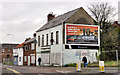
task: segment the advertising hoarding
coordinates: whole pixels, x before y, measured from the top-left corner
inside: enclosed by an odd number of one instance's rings
[[[85,45],[90,46],[88,45],[93,46],[99,46],[100,42],[99,27],[98,25],[91,25],[77,24],[65,24],[65,44],[72,45]]]

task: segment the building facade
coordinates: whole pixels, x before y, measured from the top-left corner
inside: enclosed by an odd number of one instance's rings
[[[2,63],[8,63],[13,62],[13,49],[18,45],[20,44],[13,44],[5,43],[3,44],[2,45]]]
[[[23,43],[19,45],[14,48],[13,51],[14,63],[14,65],[21,65],[19,66],[23,65],[23,47],[24,43]]]
[[[81,8],[76,9],[72,11],[66,13],[62,15],[56,17],[52,14],[49,14],[48,17],[48,22],[39,29],[36,32],[36,38],[37,42],[36,47],[36,65],[38,65],[38,58],[40,57],[42,60],[41,65],[55,65],[64,66],[66,64],[72,63],[76,63],[77,60],[81,57],[82,60],[83,55],[85,55],[85,53],[88,61],[89,62],[93,62],[97,61],[96,58],[95,53],[99,51],[96,49],[66,49],[65,40],[65,24],[69,24],[67,23],[74,24],[83,24],[94,25],[94,21],[92,17],[81,7]],[[79,58],[79,56],[76,56],[77,52],[78,53],[80,52],[82,54]],[[51,16],[49,21],[49,17],[50,15],[52,15],[52,18]]]
[[[29,39],[24,42],[23,51],[23,65],[30,66],[35,66],[36,64],[36,39],[34,38],[30,39]]]

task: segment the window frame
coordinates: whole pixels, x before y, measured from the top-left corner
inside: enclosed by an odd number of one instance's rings
[[[35,44],[33,43],[31,43],[31,50],[34,50],[35,48]]]
[[[2,50],[3,54],[5,51],[4,47]]]
[[[53,32],[51,32],[51,40],[54,40],[53,39]],[[53,45],[53,42],[51,41],[51,45]]]
[[[24,62],[27,62],[27,56],[24,56]]]
[[[48,34],[46,34],[46,44],[48,47]]]
[[[35,55],[31,55],[31,63],[34,64],[35,64]],[[33,58],[32,59],[32,57],[33,57]],[[33,59],[34,59],[34,60],[33,61]]]
[[[38,48],[40,45],[40,36],[38,36]]]
[[[59,31],[56,31],[56,44],[59,44]]]
[[[19,62],[21,62],[21,57],[19,57]]]
[[[44,46],[44,35],[42,35],[42,46]]]

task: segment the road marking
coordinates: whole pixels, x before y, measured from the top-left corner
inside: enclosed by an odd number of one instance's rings
[[[63,71],[57,70],[56,69],[57,72],[62,73],[70,73],[72,71],[65,71],[61,70]]]
[[[19,74],[21,73],[15,70],[10,68],[5,68],[19,75],[23,75],[21,74]]]

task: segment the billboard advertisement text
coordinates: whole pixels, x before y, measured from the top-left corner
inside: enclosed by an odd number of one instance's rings
[[[65,28],[66,26],[66,44],[73,44],[88,45],[97,45],[98,47],[99,43],[99,26],[95,25],[87,25],[73,24],[66,24]]]

